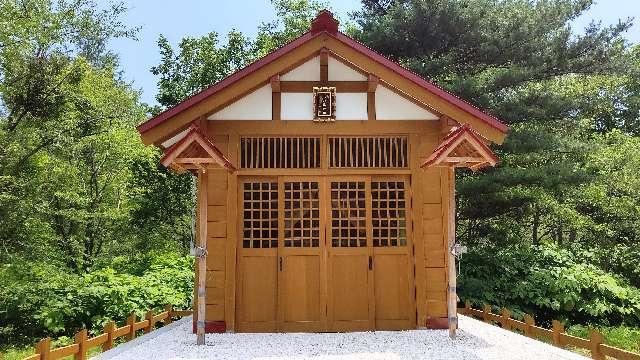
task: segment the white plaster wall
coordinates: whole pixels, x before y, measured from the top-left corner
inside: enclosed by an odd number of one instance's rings
[[[179,141],[186,136],[186,135],[190,129],[188,128],[175,135],[161,144],[163,147],[167,148],[173,145]]]
[[[313,93],[281,93],[281,120],[313,120]]]
[[[280,81],[320,81],[320,60],[319,56],[317,56],[284,74],[280,76]]]
[[[386,87],[379,85],[376,90],[376,120],[438,120],[437,116],[417,105]]]
[[[367,93],[336,93],[336,120],[368,120],[367,107]]]
[[[272,114],[272,93],[271,86],[268,84],[260,88],[259,88],[231,104],[208,117],[209,120],[271,120]]]
[[[367,77],[359,72],[354,70],[333,57],[329,56],[328,61],[328,81],[366,81]]]

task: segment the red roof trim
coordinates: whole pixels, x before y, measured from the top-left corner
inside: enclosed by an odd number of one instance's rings
[[[451,149],[453,144],[464,135],[469,135],[474,142],[475,145],[481,148],[484,152],[490,156],[487,162],[499,163],[499,159],[493,152],[475,133],[468,124],[459,127],[447,135],[440,144],[428,158],[423,163],[420,167],[428,167],[433,165],[442,157],[444,153]]]
[[[423,88],[464,111],[478,118],[490,126],[505,134],[510,128],[496,118],[428,81],[379,54],[362,44],[340,32],[316,31],[309,31],[275,51],[265,56],[206,89],[194,95],[175,106],[140,124],[137,128],[141,134],[149,130],[179,113],[199,103],[205,99],[224,89],[242,78],[256,71],[318,36],[324,34],[342,42],[382,65],[422,87]]]
[[[220,91],[246,76],[256,71],[280,57],[288,53],[316,37],[322,33],[312,33],[308,32],[290,42],[272,53],[268,54],[242,69],[228,76],[219,82],[190,97],[173,107],[168,109],[136,127],[140,134],[144,133],[168,119],[189,108]]]
[[[165,150],[160,162],[161,163],[171,155],[187,141],[194,141],[193,137],[198,137],[206,143],[209,147],[209,151],[210,150],[214,152],[223,160],[225,168],[232,172],[236,170],[235,166],[229,161],[226,157],[200,130],[195,124],[192,124],[188,133],[181,139],[170,147]]]
[[[332,36],[357,50],[366,56],[374,60],[393,71],[422,87],[461,109],[477,117],[492,127],[504,133],[508,131],[509,127],[496,118],[488,114],[471,104],[461,99],[411,71],[390,60],[357,41],[340,32]]]

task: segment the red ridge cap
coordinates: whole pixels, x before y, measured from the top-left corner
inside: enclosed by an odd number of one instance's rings
[[[314,20],[312,20],[310,31],[313,33],[321,32],[322,31],[326,31],[330,33],[334,33],[338,32],[338,23],[331,12],[325,9],[320,12]]]

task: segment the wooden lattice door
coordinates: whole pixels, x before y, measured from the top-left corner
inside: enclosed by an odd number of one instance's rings
[[[415,327],[415,304],[413,271],[410,208],[410,186],[408,178],[393,176],[387,177],[373,177],[370,185],[371,189],[371,209],[373,256],[373,265],[375,297],[375,328],[381,330],[387,330],[410,329]]]
[[[374,329],[374,296],[373,287],[371,234],[370,211],[370,202],[368,198],[370,194],[370,180],[366,177],[358,177],[348,178],[330,178],[328,182],[329,218],[328,225],[328,290],[329,296],[328,311],[329,331],[343,331],[366,330]]]
[[[240,184],[241,234],[238,253],[237,331],[351,331],[381,329],[406,329],[415,327],[415,307],[408,177],[396,176],[383,177],[375,176],[329,177],[325,178],[280,176],[272,178],[243,179]]]
[[[321,209],[321,194],[323,190],[323,183],[315,179],[300,177],[287,177],[281,179],[281,225],[282,232],[279,250],[279,276],[278,280],[279,296],[279,331],[323,331],[326,327],[326,302],[325,291],[326,275],[324,260],[324,215]]]
[[[241,217],[241,235],[238,250],[238,290],[237,325],[238,331],[261,332],[270,332],[278,330],[278,294],[277,290],[278,277],[279,209],[280,190],[277,178],[257,178],[255,179],[246,179],[240,184],[239,193]]]
[[[326,275],[324,258],[324,213],[321,209],[321,195],[323,183],[317,179],[301,177],[243,179],[240,186],[240,209],[242,209],[241,237],[238,252],[238,274],[237,326],[239,331],[261,332],[266,331],[323,331],[326,327]]]

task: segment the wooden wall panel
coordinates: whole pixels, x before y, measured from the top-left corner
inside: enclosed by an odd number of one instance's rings
[[[206,291],[206,300],[205,321],[224,321],[225,299],[225,280],[226,234],[227,206],[226,202],[227,194],[227,171],[219,169],[211,169],[209,172],[207,219],[208,236],[207,237],[207,268]],[[226,136],[221,136],[213,141],[223,151],[227,150]]]

